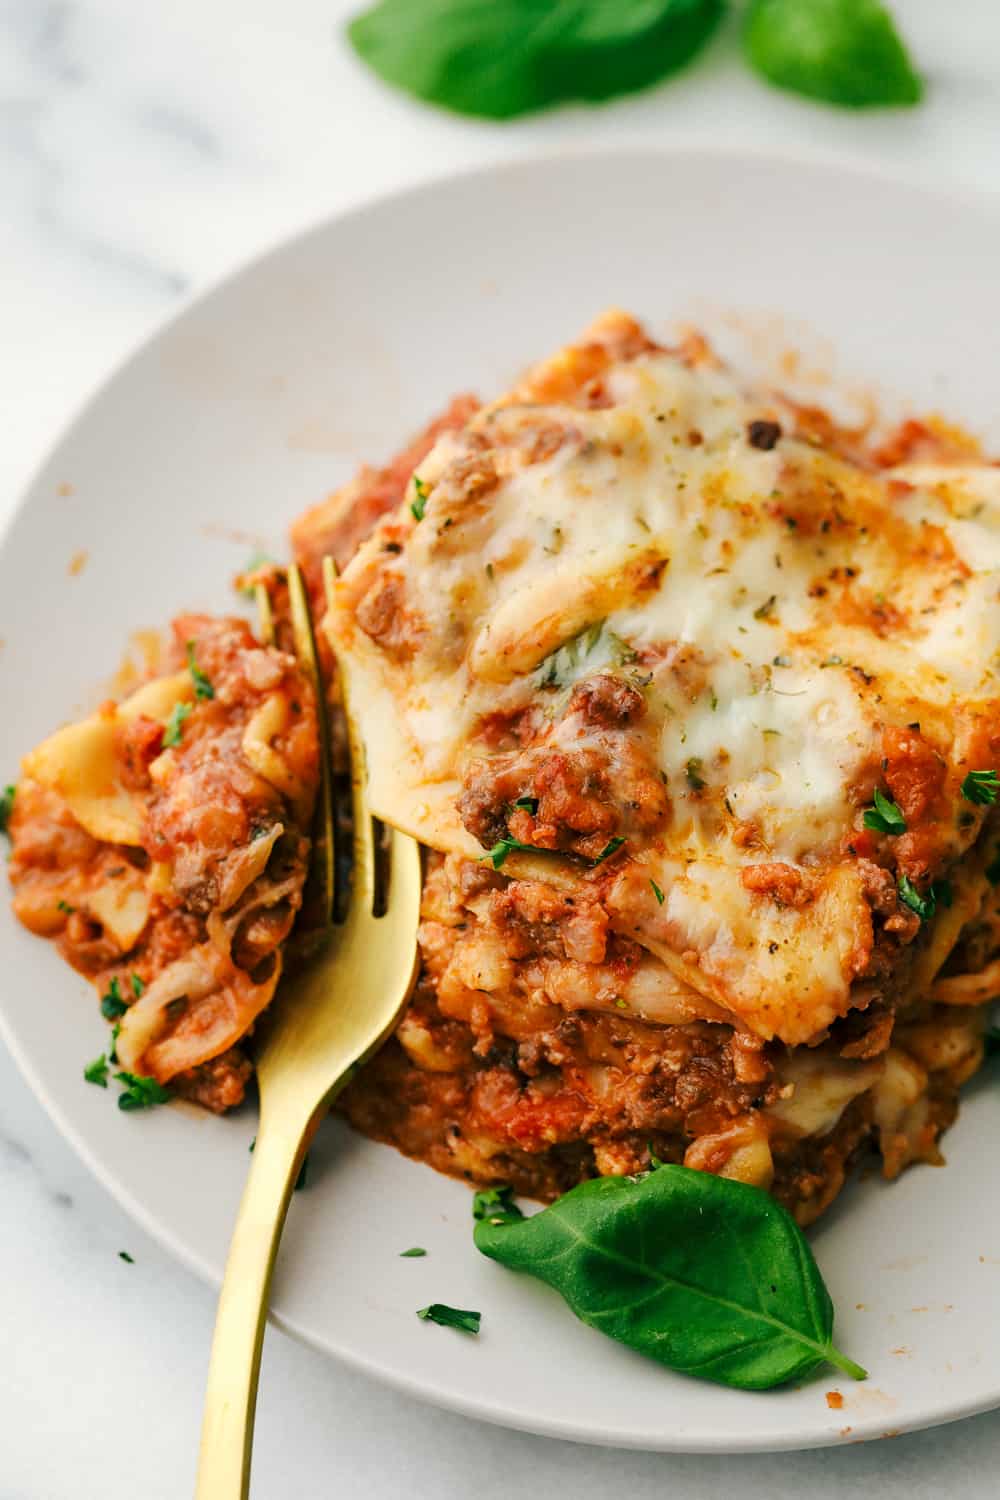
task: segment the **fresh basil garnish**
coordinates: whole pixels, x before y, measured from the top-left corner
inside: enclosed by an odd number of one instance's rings
[[[878,0],[752,0],[745,20],[744,47],[751,66],[774,86],[829,103],[846,107],[909,106],[919,103],[924,89],[885,6]]]
[[[474,1232],[477,1249],[509,1268],[530,1273],[554,1287],[583,1322],[680,1372],[744,1389],[765,1389],[804,1377],[828,1362],[858,1380],[867,1373],[832,1345],[833,1305],[804,1235],[786,1210],[760,1189],[675,1165],[665,1165],[639,1177],[602,1177],[582,1184],[527,1220],[507,1198],[477,1215]]]
[[[873,807],[865,809],[863,820],[864,828],[890,835],[899,835],[906,832],[907,826],[903,813],[895,802],[887,798],[876,788],[873,795]]]
[[[442,1326],[457,1329],[474,1335],[480,1332],[481,1313],[477,1311],[460,1309],[441,1303],[433,1303],[417,1311],[417,1316],[423,1320],[433,1322]]]
[[[683,66],[702,48],[724,12],[724,0],[558,0],[411,0],[382,0],[350,22],[347,35],[356,52],[383,80],[422,99],[458,112],[502,120],[568,100],[600,101],[650,85]]]

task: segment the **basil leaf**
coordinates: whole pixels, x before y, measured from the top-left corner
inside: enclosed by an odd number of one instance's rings
[[[433,1322],[445,1327],[454,1328],[472,1334],[478,1334],[480,1329],[481,1313],[477,1311],[458,1309],[439,1303],[434,1303],[418,1311],[417,1316],[423,1320]]]
[[[682,67],[702,48],[723,14],[723,0],[513,0],[382,0],[350,22],[346,33],[355,51],[383,80],[419,98],[461,113],[504,120],[564,100],[599,101],[649,85]]]
[[[678,1371],[742,1389],[765,1389],[805,1376],[828,1361],[858,1380],[867,1373],[835,1349],[832,1342],[833,1306],[806,1240],[790,1215],[763,1190],[679,1166],[668,1164],[638,1178],[602,1177],[582,1184],[530,1219],[516,1219],[503,1212],[476,1220],[474,1235],[478,1250],[512,1269],[528,1272],[554,1287],[583,1322]]]
[[[751,64],[772,86],[845,107],[908,106],[919,103],[924,89],[888,12],[879,0],[752,0],[745,22],[744,49]]]

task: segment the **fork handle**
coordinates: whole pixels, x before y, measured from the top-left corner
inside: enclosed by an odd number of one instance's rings
[[[293,1188],[322,1110],[310,1119],[296,1124],[281,1118],[269,1130],[266,1114],[262,1116],[231,1243],[219,1300],[208,1374],[195,1500],[247,1500],[258,1381],[270,1284],[277,1251]]]

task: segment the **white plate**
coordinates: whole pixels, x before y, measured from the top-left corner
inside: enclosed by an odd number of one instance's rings
[[[497,391],[532,357],[558,345],[613,301],[637,311],[659,328],[688,315],[717,326],[723,307],[786,320],[760,329],[773,347],[776,331],[802,321],[835,342],[844,371],[986,427],[999,413],[996,354],[1000,212],[988,203],[937,195],[833,167],[687,150],[558,157],[446,180],[322,226],[253,264],[194,304],[142,349],[90,403],[46,463],[8,533],[0,561],[0,767],[11,773],[23,751],[94,695],[132,628],[160,623],[181,607],[232,608],[227,581],[258,537],[280,547],[284,523],[368,459],[379,460],[457,390]],[[872,1371],[868,1383],[853,1387],[830,1370],[802,1388],[751,1396],[676,1377],[577,1324],[553,1294],[486,1261],[473,1250],[468,1189],[330,1124],[321,1135],[309,1189],[294,1200],[274,1286],[274,1318],[290,1332],[416,1394],[483,1418],[558,1436],[647,1448],[732,1451],[817,1445],[931,1424],[1000,1404],[1000,1200],[994,1189],[1000,1098],[995,1076],[969,1088],[960,1124],[947,1136],[948,1170],[916,1169],[891,1188],[872,1181],[851,1189],[813,1238],[838,1310],[837,1343]],[[17,1059],[62,1130],[121,1202],[179,1258],[209,1280],[218,1281],[255,1125],[249,1110],[222,1121],[180,1106],[125,1116],[80,1073],[108,1036],[90,989],[4,911],[3,1028]],[[434,1299],[483,1310],[478,1341],[419,1321],[414,1310]],[[428,1247],[426,1259],[398,1258],[414,1242]],[[86,567],[69,577],[70,559],[85,550]],[[829,1389],[843,1391],[843,1410],[827,1407]]]

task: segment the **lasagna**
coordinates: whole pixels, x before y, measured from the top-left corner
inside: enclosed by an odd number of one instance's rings
[[[955,1115],[958,1088],[982,1062],[987,1003],[1000,987],[1000,699],[995,678],[1000,636],[1000,473],[960,431],[913,420],[878,439],[769,389],[744,387],[696,335],[666,349],[623,313],[611,313],[488,407],[462,395],[387,466],[362,473],[292,524],[292,548],[322,613],[321,559],[332,554],[342,573],[319,639],[336,769],[345,769],[332,648],[346,664],[366,743],[373,810],[426,846],[419,982],[395,1035],[341,1095],[338,1107],[358,1129],[450,1174],[548,1199],[590,1175],[638,1172],[657,1156],[768,1188],[805,1224],[829,1205],[859,1153],[875,1146],[890,1177],[912,1160],[938,1161],[938,1137]],[[125,1067],[220,1110],[240,1101],[252,1065],[254,1021],[272,997],[302,898],[318,769],[316,707],[292,654],[258,644],[242,621],[178,620],[170,669],[27,756],[11,824],[16,912],[122,1005],[117,1051]],[[263,569],[280,643],[290,640],[281,570]]]
[[[373,809],[433,849],[426,888],[423,984],[396,1040],[344,1103],[355,1121],[445,1168],[551,1195],[584,1174],[638,1170],[653,1153],[770,1187],[806,1221],[833,1197],[855,1150],[874,1139],[891,1175],[910,1159],[933,1159],[959,1085],[978,1065],[992,979],[1000,707],[997,685],[1000,470],[983,462],[967,438],[941,425],[910,422],[879,443],[769,390],[744,389],[699,338],[659,348],[632,319],[614,313],[461,426],[442,433],[343,574],[325,628],[347,662],[367,746]]]
[[[308,833],[319,774],[316,710],[308,680],[291,655],[259,645],[243,620],[186,615],[175,620],[165,666],[120,703],[109,699],[91,716],[60,730],[25,757],[10,820],[15,914],[31,931],[53,940],[65,959],[95,983],[105,1017],[116,1024],[113,1054],[124,1071],[220,1112],[240,1102],[253,1067],[245,1044],[281,977],[284,950],[302,901],[309,854]]]

